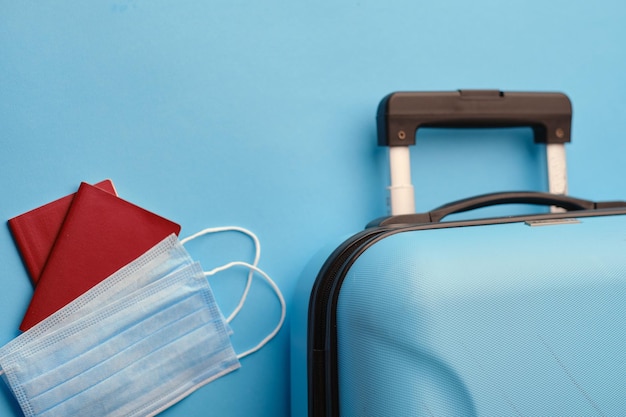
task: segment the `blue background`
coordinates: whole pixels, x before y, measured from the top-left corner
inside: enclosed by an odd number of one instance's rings
[[[386,214],[386,151],[375,146],[375,114],[378,101],[389,92],[400,90],[454,90],[458,88],[494,88],[511,91],[563,91],[574,104],[573,141],[568,147],[570,195],[599,200],[626,198],[624,152],[626,69],[626,5],[618,0],[580,1],[405,1],[209,1],[0,1],[0,219],[7,219],[76,190],[80,181],[95,182],[111,177],[121,197],[182,224],[184,237],[205,227],[234,224],[252,229],[264,244],[260,266],[275,278],[292,307],[294,288],[306,264],[317,250],[362,229],[369,220]],[[499,132],[425,132],[419,135],[413,159],[418,211],[476,193],[510,189],[545,189],[543,155],[524,129]],[[289,326],[285,326],[277,338],[261,351],[243,360],[241,369],[206,386],[163,414],[167,416],[231,415],[236,416],[284,416],[289,414]],[[0,233],[0,344],[12,339],[33,291],[6,226]],[[257,280],[245,310],[233,323],[235,348],[244,351],[271,330],[278,317],[277,303],[265,284]],[[251,245],[242,236],[224,235],[196,241],[188,247],[207,269],[234,259],[251,259]],[[235,305],[245,280],[245,271],[210,278],[221,306],[227,313]],[[21,415],[4,387],[0,394],[0,415]]]

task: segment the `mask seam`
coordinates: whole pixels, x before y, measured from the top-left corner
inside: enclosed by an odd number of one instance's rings
[[[34,416],[34,411],[24,391],[18,375],[10,372],[5,372],[5,377],[8,379],[10,387],[14,395],[26,417]]]
[[[115,355],[107,357],[103,360],[94,364],[70,377],[65,381],[60,384],[47,389],[31,397],[33,400],[43,395],[67,382],[71,381],[94,368],[101,366],[108,361],[111,360],[129,349],[136,346],[151,336],[150,334],[148,337],[144,337],[136,341],[115,354]],[[60,366],[48,371],[44,374],[39,375],[38,378],[42,377],[58,369],[82,358],[94,349],[90,348],[83,352],[78,356],[74,357]],[[202,311],[202,307],[192,312],[169,323],[166,327],[174,325],[184,319],[194,314]],[[124,331],[113,336],[114,337],[121,336],[134,329],[142,323],[138,322],[124,329]],[[94,347],[96,349],[114,338],[107,338]],[[191,294],[179,300],[179,302],[184,302],[195,295]],[[31,383],[35,379],[32,379],[25,383],[26,384]],[[198,326],[199,329],[202,326]],[[181,337],[186,335],[185,333]],[[151,351],[150,354],[155,351]]]
[[[65,401],[74,398],[94,388],[110,379],[115,377],[125,371],[128,367],[123,367],[114,373],[99,381],[89,386],[82,389],[71,396],[63,399]],[[156,354],[171,345],[177,342],[178,340],[202,329],[206,324],[194,328],[186,332],[177,339],[159,347],[152,351],[145,356]],[[41,411],[42,413],[47,412],[62,404],[62,402],[58,402],[52,406],[45,409]],[[173,325],[180,320],[176,320],[178,321],[171,323]],[[86,371],[88,371],[93,368],[91,368]],[[140,359],[144,360],[145,358]],[[129,365],[132,366],[133,364]]]
[[[115,411],[119,413],[120,408],[122,408],[125,406],[127,406],[127,404],[125,404],[123,405],[115,410]],[[151,405],[149,403],[146,407],[146,405],[140,405],[137,407],[144,408],[148,407]],[[201,346],[204,342],[205,341],[200,341],[197,345],[197,346]],[[227,346],[219,350],[219,352],[221,352],[225,350],[225,349],[229,347]],[[235,362],[234,355],[231,359],[231,361],[234,360]],[[195,329],[194,332],[199,330],[200,329]],[[131,414],[134,412],[132,411],[129,413]],[[159,350],[163,349],[163,347],[160,349]],[[123,370],[119,371],[122,372]],[[76,394],[79,395],[80,393]],[[227,362],[229,361],[224,361]],[[113,393],[108,393],[111,394]],[[153,400],[152,403],[154,402]]]
[[[217,379],[235,370],[240,368],[241,364],[237,361],[230,366],[219,373],[212,376],[198,383],[191,387],[157,409],[150,413],[145,416],[147,417],[152,417],[159,414],[173,405],[179,402],[200,388]],[[149,407],[144,407],[143,409],[133,413],[131,416],[140,416],[143,411]]]

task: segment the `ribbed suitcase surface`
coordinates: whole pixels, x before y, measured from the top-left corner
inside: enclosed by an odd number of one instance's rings
[[[522,222],[474,227],[464,227],[398,232],[372,244],[358,257],[343,279],[337,302],[337,353],[340,416],[626,416],[626,216],[583,217],[576,223],[531,227]]]

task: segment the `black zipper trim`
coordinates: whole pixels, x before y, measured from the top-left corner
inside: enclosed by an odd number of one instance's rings
[[[329,400],[337,397],[337,388],[330,378],[328,364],[336,362],[336,357],[333,359],[329,357],[333,349],[327,343],[336,338],[332,334],[337,326],[327,326],[331,322],[335,322],[330,318],[335,312],[331,308],[338,292],[336,278],[345,276],[345,267],[353,263],[349,261],[355,251],[364,246],[367,246],[367,242],[384,232],[387,228],[377,228],[375,229],[368,229],[352,237],[339,246],[330,256],[324,264],[319,272],[313,287],[309,303],[307,352],[308,366],[308,416],[315,417],[338,415],[337,401]]]

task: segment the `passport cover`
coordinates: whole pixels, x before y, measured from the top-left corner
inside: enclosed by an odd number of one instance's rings
[[[31,281],[34,286],[37,284],[42,270],[48,257],[75,194],[71,194],[34,209],[8,220],[8,225]],[[105,180],[93,185],[112,194],[117,193],[111,180]]]
[[[148,250],[172,233],[179,234],[180,226],[175,223],[89,184],[82,183],[74,197],[41,275],[19,330],[25,331],[79,296]]]

